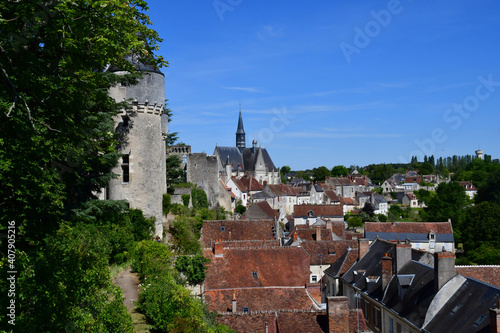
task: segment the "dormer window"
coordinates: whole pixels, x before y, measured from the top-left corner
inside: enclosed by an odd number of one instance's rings
[[[311,209],[308,213],[308,216],[312,217],[313,216],[313,212]]]
[[[225,232],[225,227],[223,226],[221,226],[220,230],[222,231],[220,232]]]

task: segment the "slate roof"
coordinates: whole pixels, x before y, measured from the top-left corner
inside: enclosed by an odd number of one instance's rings
[[[313,306],[313,301],[308,295],[307,289],[303,286],[301,287],[289,287],[285,288],[281,287],[269,288],[245,288],[225,289],[209,290],[204,293],[205,303],[209,306],[210,310],[220,312],[232,312],[232,301],[234,296],[236,300],[237,312],[242,312],[244,307],[253,312],[258,311],[295,310],[310,310]]]
[[[313,217],[343,217],[343,205],[314,205],[304,204],[302,205],[294,205],[294,212],[293,214],[294,218],[301,217],[309,217],[308,213],[312,210]]]
[[[342,275],[357,261],[358,257],[358,248],[350,248],[341,255],[335,263],[331,264],[329,268],[324,271],[324,273],[333,277],[338,277]]]
[[[489,325],[489,308],[498,308],[498,300],[500,297],[500,289],[481,282],[474,279],[468,278],[452,296],[449,300],[443,307],[425,327],[428,332],[451,332],[462,333],[475,332],[490,332]],[[479,324],[475,324],[480,318],[484,318]],[[462,305],[457,309],[458,304]]]
[[[485,266],[481,266],[456,266],[455,268],[456,272],[466,277],[474,278],[475,279],[500,288],[500,266],[495,266],[491,265]]]
[[[297,247],[228,248],[223,248],[223,257],[214,257],[212,249],[206,249],[203,255],[212,261],[207,264],[206,277],[204,285],[206,290],[217,289],[258,287],[297,286],[303,286],[309,282],[309,255],[301,248]]]
[[[256,162],[257,154],[261,153],[265,164],[268,166],[269,171],[278,171],[273,162],[269,154],[265,148],[245,148],[241,154],[240,151],[237,147],[216,146],[214,153],[214,155],[219,155],[222,167],[226,167],[226,161],[229,160],[229,163],[232,164],[232,171],[237,171],[239,166],[244,171],[254,171]]]
[[[267,201],[263,201],[252,204],[246,211],[243,218],[252,220],[261,219],[273,219],[279,217],[279,211],[274,209],[269,205]]]
[[[454,242],[453,231],[452,226],[450,222],[396,222],[392,223],[380,222],[365,222],[365,238],[372,240],[376,239],[378,237],[382,239],[402,241],[409,239],[414,242],[429,242],[428,235],[432,229],[436,235],[436,242]]]
[[[224,241],[255,240],[275,240],[276,238],[273,233],[273,229],[276,223],[272,220],[218,220],[216,221],[203,221],[202,234],[201,241],[205,248],[210,248],[217,238]]]
[[[254,193],[252,196],[253,199],[262,199],[266,200],[267,199],[272,198],[272,196],[266,192],[262,191],[260,192]]]

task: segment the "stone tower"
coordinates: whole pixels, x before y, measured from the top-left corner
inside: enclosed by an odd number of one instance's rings
[[[106,199],[128,201],[131,208],[141,209],[145,216],[155,218],[155,235],[162,237],[163,229],[162,197],[166,190],[166,158],[165,137],[168,132],[168,118],[164,108],[165,104],[164,76],[158,69],[135,61],[132,55],[129,60],[136,68],[144,74],[137,84],[130,86],[124,86],[118,85],[110,89],[110,96],[118,102],[126,101],[130,102],[130,107],[117,115],[115,121],[117,125],[116,130],[120,135],[122,139],[117,151],[122,155],[117,166],[112,171],[120,177],[110,180]],[[110,70],[117,75],[123,75],[127,73],[118,69]]]
[[[243,123],[241,111],[241,109],[240,107],[238,125],[236,135],[236,146],[239,150],[242,153],[245,148],[246,148],[245,137],[245,132],[243,127]]]
[[[475,151],[476,157],[480,159],[483,159],[483,151],[479,149]]]

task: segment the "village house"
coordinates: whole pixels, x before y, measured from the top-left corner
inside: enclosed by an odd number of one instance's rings
[[[465,189],[465,192],[471,200],[472,200],[477,193],[477,188],[469,181],[462,181],[458,183]]]
[[[242,206],[248,207],[249,202],[248,201],[248,195],[249,197],[248,191],[246,187],[241,180],[236,178],[237,177],[231,177],[226,184],[227,187],[229,187],[236,197],[240,202]]]
[[[452,226],[451,222],[394,222],[390,223],[374,222],[365,222],[365,238],[371,242],[376,240],[377,238],[389,241],[404,241],[408,240],[414,249],[427,251],[432,253],[444,250],[451,252],[455,252],[455,246]]]
[[[262,201],[253,204],[249,207],[243,215],[241,219],[256,220],[265,219],[269,220],[270,219],[275,220],[280,218],[280,214],[278,210],[273,209],[268,203],[267,201]]]
[[[299,225],[311,225],[316,222],[316,219],[319,218],[332,221],[344,222],[343,208],[342,205],[309,205],[304,204],[300,205],[295,205],[293,211],[293,221],[290,222],[289,230],[293,229],[294,226]]]
[[[362,310],[367,321],[367,326],[375,332],[500,332],[500,313],[499,306],[500,288],[455,273],[455,255],[450,252],[437,252],[432,255],[427,252],[414,250],[406,243],[393,243],[377,239],[360,259],[341,277],[343,294],[347,297],[351,308]]]
[[[283,210],[286,215],[292,214],[294,205],[298,204],[297,203],[297,196],[295,192],[291,186],[282,184],[270,184],[264,183],[264,188],[263,192],[267,193],[268,195],[272,197],[272,203],[271,205],[273,209]]]
[[[419,203],[418,199],[414,193],[413,192],[409,192],[405,194],[402,200],[402,204],[407,206],[411,208],[415,208],[419,207]]]

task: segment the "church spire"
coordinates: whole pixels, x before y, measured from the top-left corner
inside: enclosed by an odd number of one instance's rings
[[[246,146],[245,139],[245,132],[244,130],[242,117],[241,110],[241,106],[240,104],[239,116],[238,125],[236,135],[236,146],[242,153]]]

